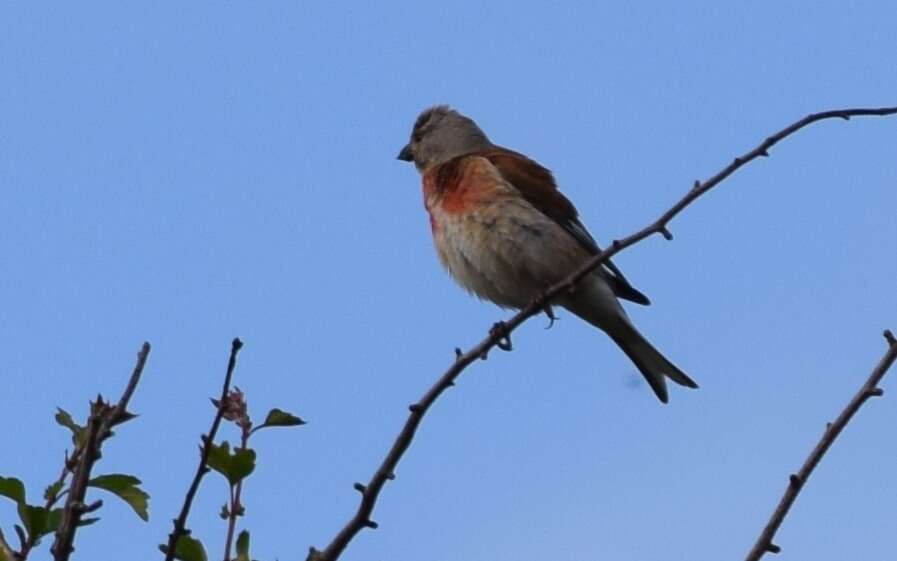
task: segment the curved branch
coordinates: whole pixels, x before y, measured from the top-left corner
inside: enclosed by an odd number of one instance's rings
[[[779,553],[782,549],[772,541],[776,533],[804,485],[825,454],[852,418],[869,398],[883,396],[883,390],[877,386],[897,358],[897,340],[891,332],[886,330],[884,336],[888,344],[888,349],[865,382],[833,423],[829,423],[820,440],[806,459],[797,473],[789,475],[789,484],[774,512],[747,556],[745,561],[758,561],[767,553]]]
[[[538,298],[507,321],[496,324],[482,341],[465,353],[457,349],[455,361],[417,403],[411,405],[409,416],[387,455],[366,486],[357,482],[354,487],[363,495],[357,511],[323,551],[310,548],[307,561],[336,561],[352,539],[365,527],[376,528],[376,524],[370,518],[379,495],[386,481],[394,477],[393,472],[412,441],[415,433],[425,414],[436,400],[470,364],[480,358],[485,359],[489,351],[496,347],[510,350],[510,334],[528,319],[544,311],[555,297],[574,288],[577,282],[615,254],[655,234],[663,235],[667,239],[673,239],[667,225],[674,217],[700,197],[744,165],[761,156],[768,156],[769,149],[780,141],[812,123],[833,118],[848,120],[854,116],[884,116],[897,114],[897,107],[834,110],[810,114],[768,137],[756,147],[735,159],[723,169],[703,182],[697,181],[685,195],[653,223],[626,238],[616,240],[608,247],[588,260],[583,266],[560,282],[550,287]]]

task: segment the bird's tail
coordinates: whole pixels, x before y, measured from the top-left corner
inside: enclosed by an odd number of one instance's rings
[[[665,378],[669,378],[677,384],[691,388],[698,388],[698,386],[692,379],[665,357],[641,335],[637,329],[625,318],[622,319],[614,329],[605,330],[636,366],[645,378],[661,402],[667,403],[668,399],[666,382]]]

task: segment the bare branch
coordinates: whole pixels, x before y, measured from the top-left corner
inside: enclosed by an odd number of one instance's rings
[[[591,258],[579,269],[560,282],[548,288],[545,293],[505,322],[497,323],[482,341],[466,353],[456,353],[456,360],[440,377],[418,402],[409,407],[410,415],[385,458],[361,493],[362,499],[356,512],[322,552],[311,547],[306,561],[336,561],[350,542],[364,527],[377,527],[370,517],[381,490],[387,480],[393,478],[396,466],[409,446],[419,425],[429,408],[446,389],[454,385],[455,379],[472,363],[479,359],[485,359],[494,346],[510,351],[510,334],[529,318],[544,311],[558,295],[570,290],[584,277],[615,254],[655,234],[671,239],[672,235],[668,228],[669,222],[684,209],[744,165],[761,156],[768,156],[770,148],[788,136],[813,123],[832,118],[848,119],[854,116],[885,116],[897,113],[897,107],[832,110],[808,115],[768,137],[756,147],[735,159],[719,172],[703,182],[697,181],[683,197],[649,226],[621,240],[616,240],[608,247]]]
[[[210,469],[207,465],[208,458],[216,435],[224,414],[231,383],[233,372],[235,368],[237,355],[243,344],[239,338],[235,338],[232,343],[226,374],[220,399],[217,403],[217,411],[208,434],[202,436],[202,443],[200,459],[195,475],[186,495],[184,503],[178,517],[173,521],[174,527],[169,536],[167,547],[165,553],[165,561],[173,561],[178,539],[183,535],[187,534],[186,523],[192,504],[202,479]]]
[[[101,447],[103,442],[110,434],[110,427],[131,417],[125,410],[141,376],[151,347],[146,341],[142,346],[127,386],[116,406],[112,408],[100,398],[92,405],[86,429],[87,435],[81,449],[73,451],[74,466],[72,478],[59,526],[51,550],[55,561],[67,561],[73,549],[74,536],[82,515],[90,511],[90,507],[84,504],[84,500],[93,465],[101,456]]]
[[[897,358],[897,340],[890,331],[886,330],[884,336],[888,344],[888,349],[865,382],[833,423],[828,424],[820,440],[806,459],[797,473],[789,475],[789,483],[774,512],[747,556],[745,561],[758,561],[767,553],[779,553],[781,548],[773,543],[774,537],[807,480],[841,432],[869,398],[883,395],[883,390],[877,386]]]

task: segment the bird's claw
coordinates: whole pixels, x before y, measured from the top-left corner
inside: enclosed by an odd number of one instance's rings
[[[512,344],[510,338],[510,332],[505,322],[501,321],[495,323],[490,330],[490,335],[498,338],[495,344],[500,349],[504,351],[512,351]]]
[[[548,326],[544,329],[551,329],[555,323],[559,318],[554,314],[553,309],[550,304],[544,304],[543,311],[550,320]]]

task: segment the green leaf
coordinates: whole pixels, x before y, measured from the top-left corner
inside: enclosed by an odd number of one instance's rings
[[[69,429],[72,433],[73,437],[72,438],[73,442],[76,446],[82,444],[87,434],[84,427],[76,423],[68,412],[61,408],[57,407],[57,412],[55,416],[55,419],[58,424]]]
[[[179,560],[184,561],[207,561],[207,557],[202,543],[198,540],[186,535],[181,535],[176,543],[174,557]],[[167,554],[168,549],[166,544],[160,544],[159,548],[162,552]]]
[[[44,499],[49,501],[58,495],[64,484],[61,480],[53,483],[46,488],[44,494]]]
[[[57,532],[56,531],[58,528],[62,518],[64,508],[57,508],[52,510],[48,513],[46,526],[45,530],[45,534]]]
[[[238,536],[236,543],[236,548],[237,556],[235,561],[251,561],[249,555],[249,543],[250,539],[248,530],[242,530]]]
[[[100,520],[100,518],[96,517],[92,518],[84,518],[80,519],[77,525],[78,527],[87,526],[91,525]]]
[[[18,504],[18,514],[30,538],[35,540],[47,534],[54,532],[58,526],[61,519],[62,509],[58,508],[50,511],[43,507],[29,505],[23,502]]]
[[[109,474],[96,477],[90,480],[88,485],[106,490],[116,495],[128,504],[142,520],[148,521],[148,503],[149,495],[137,486],[142,482],[138,478],[125,474]]]
[[[0,477],[0,495],[8,497],[17,503],[25,503],[25,488],[23,483],[19,479],[10,477],[11,478]]]
[[[247,448],[235,448],[233,454],[231,454],[228,441],[224,441],[222,444],[217,446],[212,443],[207,463],[211,468],[225,476],[231,485],[235,485],[253,472],[255,465],[256,454],[254,450]]]
[[[298,426],[306,424],[302,419],[289,413],[277,408],[272,408],[266,416],[265,420],[257,429],[268,427],[281,427]]]

